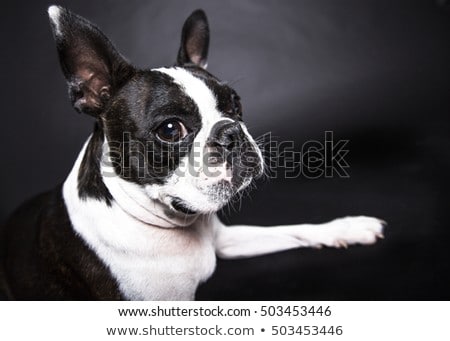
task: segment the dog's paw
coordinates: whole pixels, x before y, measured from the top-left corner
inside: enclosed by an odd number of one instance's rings
[[[372,244],[376,242],[378,238],[384,238],[383,230],[387,224],[385,221],[376,218],[363,216],[358,216],[356,217],[349,217],[339,218],[328,223],[323,231],[324,235],[322,244],[331,247],[346,247],[352,244]]]

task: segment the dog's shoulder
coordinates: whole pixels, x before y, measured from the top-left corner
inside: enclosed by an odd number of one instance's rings
[[[9,298],[30,299],[91,299],[95,298],[112,299],[120,299],[121,296],[116,283],[106,266],[100,261],[96,255],[73,230],[62,195],[62,185],[53,190],[39,195],[27,201],[16,210],[2,227],[1,243],[3,272],[5,292]],[[14,291],[9,291],[7,287],[14,288]]]

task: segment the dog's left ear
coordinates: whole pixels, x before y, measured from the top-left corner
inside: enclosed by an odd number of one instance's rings
[[[203,68],[207,68],[207,58],[209,43],[209,27],[206,15],[202,9],[198,9],[189,16],[185,22],[182,30],[181,45],[178,54],[177,61],[177,65],[194,64]]]

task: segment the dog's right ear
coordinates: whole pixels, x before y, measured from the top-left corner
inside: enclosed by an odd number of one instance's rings
[[[78,111],[97,117],[103,111],[111,96],[132,76],[134,69],[117,51],[107,37],[94,25],[85,19],[59,6],[50,6],[48,12],[53,33],[55,39],[61,67],[68,84],[70,98],[74,107]]]

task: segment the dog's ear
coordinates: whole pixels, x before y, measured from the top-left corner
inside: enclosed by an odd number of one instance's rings
[[[95,26],[85,19],[59,6],[50,6],[48,12],[53,33],[55,39],[61,67],[68,84],[70,98],[76,110],[96,117],[102,112],[111,97],[124,82],[131,77],[134,69],[117,51],[105,35]]]
[[[177,65],[194,64],[206,69],[207,64],[207,58],[209,43],[209,28],[207,18],[203,10],[200,9],[195,11],[189,16],[185,22],[182,30],[181,45],[178,54],[177,61]]]

